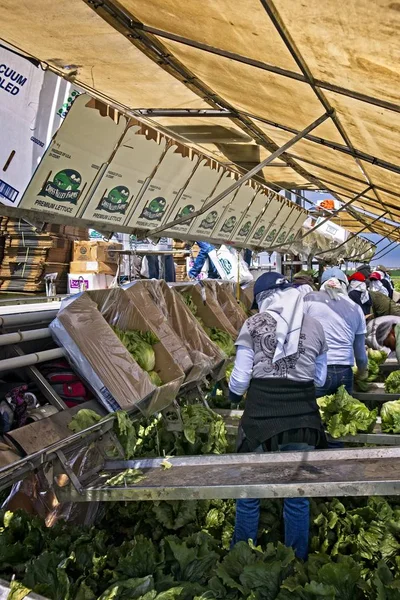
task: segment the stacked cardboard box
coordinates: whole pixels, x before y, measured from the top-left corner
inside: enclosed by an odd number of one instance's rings
[[[75,227],[56,225],[47,225],[40,232],[28,223],[22,220],[3,217],[0,223],[0,232],[4,237],[4,254],[0,269],[0,291],[45,293],[45,275],[57,273],[56,284],[57,293],[65,293],[67,289],[67,276],[71,257],[72,241],[87,236],[87,230]]]
[[[71,260],[68,278],[68,292],[73,293],[80,291],[82,284],[84,289],[88,290],[103,289],[110,285],[117,272],[119,260],[119,256],[116,250],[122,250],[122,244],[105,242],[96,240],[89,241],[80,241],[74,242],[72,262]]]

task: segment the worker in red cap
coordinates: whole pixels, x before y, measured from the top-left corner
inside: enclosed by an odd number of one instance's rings
[[[358,271],[348,277],[349,284],[348,287],[348,295],[350,299],[360,306],[365,316],[371,315],[372,305],[372,301],[366,285],[366,279],[365,275]]]

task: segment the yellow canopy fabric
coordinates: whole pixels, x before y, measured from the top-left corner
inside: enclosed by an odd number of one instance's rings
[[[344,202],[368,189],[353,205],[396,222],[400,216],[400,155],[399,151],[400,105],[399,97],[400,21],[399,4],[388,0],[304,0],[297,2],[290,0],[146,0],[36,0],[34,6],[27,0],[0,0],[1,38],[39,59],[64,76],[68,75],[90,92],[138,115],[140,110],[159,109],[215,109],[229,112],[229,116],[214,118],[189,114],[178,116],[143,113],[141,118],[221,161],[247,170],[327,111],[331,116],[311,134],[297,143],[275,163],[260,174],[264,181],[277,187],[327,189]]]

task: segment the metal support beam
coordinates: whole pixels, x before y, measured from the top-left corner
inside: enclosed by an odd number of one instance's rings
[[[142,25],[136,17],[112,0],[84,0],[85,3],[118,31],[122,33],[131,43],[168,73],[187,86],[191,91],[199,96],[212,107],[218,109],[222,108],[233,112],[232,121],[255,140],[259,144],[271,152],[277,148],[277,144],[272,140],[250,119],[243,115],[234,107],[207,85],[179,61],[174,56],[161,42],[157,37],[144,31]],[[311,174],[285,154],[284,161],[299,174],[314,185],[328,190],[336,199],[335,192],[325,187],[315,175]]]
[[[275,6],[273,0],[260,0],[261,3],[282,40],[287,48],[319,101],[326,112],[331,115],[332,121],[345,144],[354,155],[355,150],[351,141],[346,131],[336,113],[333,109],[329,101],[319,87],[317,86],[311,71],[285,26],[278,11]],[[357,164],[366,181],[370,186],[374,187],[359,158],[354,158]],[[373,192],[384,211],[385,207],[377,191],[374,188]]]
[[[307,79],[299,73],[285,69],[245,56],[235,53],[176,34],[152,27],[139,22],[132,21],[131,28],[144,32],[185,45],[244,64],[269,72],[291,79],[307,83]],[[326,82],[322,80],[316,79],[315,84],[317,87],[373,105],[398,113],[400,112],[400,105],[396,104],[339,86]],[[97,0],[97,4],[104,4],[104,0]]]
[[[37,386],[44,396],[53,406],[59,410],[64,410],[68,408],[64,402],[45,378],[36,367],[31,365],[31,366],[26,367],[26,371],[29,377]],[[25,356],[25,354],[18,345],[12,346],[12,350],[16,356]]]
[[[335,216],[339,213],[344,210],[354,202],[357,200],[371,189],[373,189],[369,185],[364,191],[358,194],[353,198],[339,208],[333,211],[330,216],[324,219],[319,223],[316,224],[313,228],[308,231],[301,237],[299,241],[301,241],[311,233],[323,225],[327,222],[331,220],[331,218]]]
[[[400,242],[397,240],[393,240],[389,244],[385,245],[379,252],[378,251],[374,257],[374,260],[379,260],[383,257],[387,255],[389,253],[394,249],[393,246],[399,244]],[[386,249],[390,248],[390,250]]]
[[[257,173],[281,155],[289,148],[300,140],[309,132],[316,128],[330,117],[329,113],[324,113],[320,117],[279,148],[263,161],[245,174],[225,190],[219,194],[212,200],[206,204],[199,210],[184,217],[175,220],[151,231],[152,236],[156,235],[161,232],[192,219],[202,214],[207,210],[211,208],[237,189],[244,183],[253,177]]]
[[[231,118],[235,116],[233,113],[227,110],[211,109],[133,109],[133,112],[141,116],[157,118],[162,117],[176,117],[180,118],[185,117],[209,117],[213,118],[215,117],[222,118],[226,117]]]

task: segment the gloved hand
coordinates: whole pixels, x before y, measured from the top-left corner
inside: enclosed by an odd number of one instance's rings
[[[368,379],[369,375],[369,373],[368,368],[364,368],[363,370],[358,370],[355,376],[355,378],[359,381],[364,381]]]

